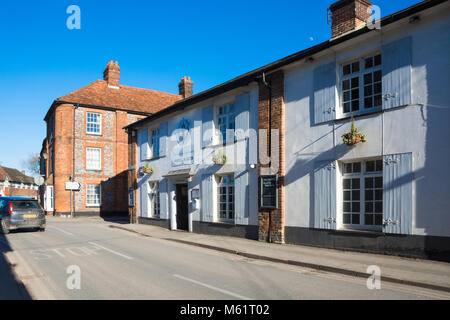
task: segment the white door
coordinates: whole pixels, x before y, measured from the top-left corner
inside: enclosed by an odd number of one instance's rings
[[[52,186],[47,186],[44,198],[45,197],[44,207],[45,211],[52,212],[54,211],[54,187]]]

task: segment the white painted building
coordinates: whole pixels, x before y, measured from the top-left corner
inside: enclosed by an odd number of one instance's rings
[[[381,19],[379,27],[368,26],[361,15],[371,4],[368,0],[341,0],[331,6],[333,38],[327,41],[253,71],[180,102],[127,128],[137,133],[138,160],[131,169],[148,165],[154,169],[153,174],[138,178],[136,211],[142,222],[163,225],[175,229],[242,236],[262,240],[270,233],[278,242],[442,259],[450,258],[450,169],[447,164],[450,153],[450,92],[448,88],[450,73],[448,54],[450,47],[450,6],[448,1],[428,0]],[[264,99],[265,79],[279,74],[280,83],[272,83],[273,88],[282,88],[269,95],[272,102],[283,101],[277,112],[283,117],[267,125],[280,130],[279,208],[267,213],[259,207],[258,177],[261,173],[261,159],[256,158],[258,144],[260,150],[267,147],[254,139],[232,142],[233,146],[244,142],[245,160],[242,166],[189,162],[182,164],[175,150],[176,143],[168,139],[181,139],[175,129],[186,128],[192,132],[197,129],[202,138],[185,148],[195,150],[194,155],[217,152],[223,145],[206,133],[210,129],[218,130],[220,107],[234,105],[234,112],[222,111],[236,117],[236,129],[262,129],[266,103]],[[233,203],[224,204],[233,207],[233,216],[221,211],[221,186],[225,191],[234,177]],[[368,141],[349,146],[344,144],[342,136],[351,130],[352,120]],[[186,195],[187,215],[176,201]],[[346,16],[342,10],[350,10]]]
[[[145,223],[163,225],[174,229],[200,232],[229,233],[231,226],[236,235],[244,236],[257,230],[257,169],[249,166],[249,129],[257,130],[257,112],[258,105],[257,88],[249,86],[230,91],[199,103],[195,103],[183,110],[163,116],[143,125],[136,124],[138,146],[137,150],[138,166],[141,170],[147,166],[154,171],[150,174],[138,174],[138,215],[140,223]],[[212,159],[223,154],[226,158],[226,164],[216,164]],[[227,129],[233,134],[227,136],[223,129]],[[256,165],[256,152],[253,161]],[[238,133],[233,135],[235,127]]]

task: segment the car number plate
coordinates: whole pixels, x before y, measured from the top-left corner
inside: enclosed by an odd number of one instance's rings
[[[35,214],[26,214],[25,213],[24,218],[28,219],[35,218],[38,216]]]

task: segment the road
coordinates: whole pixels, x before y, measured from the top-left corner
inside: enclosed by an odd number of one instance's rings
[[[121,230],[110,228],[111,223],[98,219],[83,219],[70,220],[49,218],[46,232],[17,232],[0,236],[0,270],[1,274],[0,299],[92,299],[184,299],[188,300],[225,299],[347,299],[450,299],[445,293],[398,285],[383,283],[381,290],[368,290],[365,279],[344,276],[297,267],[255,260],[155,238],[147,238]],[[67,272],[80,270],[80,289],[77,288],[76,274]]]

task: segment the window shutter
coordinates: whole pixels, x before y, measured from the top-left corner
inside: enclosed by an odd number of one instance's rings
[[[383,109],[387,109],[400,106],[411,104],[411,37],[407,37],[388,44],[387,44],[382,47],[382,71],[383,75],[382,79]]]
[[[138,141],[140,152],[140,159],[141,161],[145,161],[147,159],[148,153],[148,147],[149,149],[148,140],[148,131],[146,128],[144,129],[139,130],[138,135]]]
[[[336,83],[336,64],[337,63],[334,62],[318,67],[314,70],[314,114],[315,124],[324,122],[334,120],[336,115],[335,97]]]
[[[236,172],[234,176],[234,202],[235,224],[244,225],[248,225],[248,200],[249,196],[248,179],[248,171],[242,171],[240,172]]]
[[[202,109],[202,146],[203,148],[208,146],[212,144],[214,134],[213,133],[213,107],[212,105]]]
[[[147,191],[148,184],[147,180],[141,182],[141,185],[139,189],[140,191],[140,200],[139,198],[140,204],[140,216],[143,217],[148,217],[150,216],[148,208],[148,189]]]
[[[213,180],[212,182],[213,176],[211,175],[203,175],[202,177],[201,188],[201,207],[202,221],[207,222],[213,222],[213,205],[214,201],[213,196]]]
[[[336,229],[336,161],[330,161],[321,161],[316,163],[314,175],[314,228],[321,229]]]
[[[247,134],[249,127],[249,115],[250,97],[248,93],[245,93],[236,97],[235,104],[235,110],[236,114],[235,119],[235,130],[242,130],[242,133],[236,135],[236,140],[241,140],[246,138],[248,134]]]
[[[413,179],[412,156],[411,152],[403,154],[387,155],[383,157],[383,218],[384,230],[386,233],[407,234],[412,234],[412,183]]]
[[[159,133],[160,133],[159,144],[159,156],[162,157],[166,156],[166,144],[168,132],[168,127],[167,122],[160,124]]]
[[[168,219],[169,215],[168,214],[168,196],[167,183],[167,179],[165,178],[161,180],[160,180],[159,184],[160,196],[160,218],[163,219]]]

